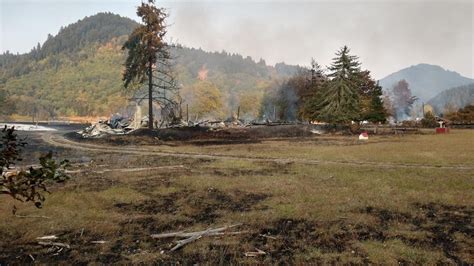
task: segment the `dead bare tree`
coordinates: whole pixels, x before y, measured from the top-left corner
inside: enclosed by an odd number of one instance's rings
[[[182,112],[181,107],[182,99],[179,93],[179,86],[177,85],[177,81],[174,74],[174,70],[176,58],[171,55],[170,49],[174,47],[173,45],[167,45],[158,53],[156,63],[153,68],[152,92],[151,90],[152,101],[161,108],[162,123],[171,124],[181,119]],[[149,93],[144,86],[143,88],[135,92],[131,100],[132,100],[140,104],[143,100],[148,99]]]
[[[125,63],[125,71],[123,75],[124,86],[128,88],[132,85],[141,85],[148,81],[148,96],[149,116],[148,129],[153,129],[154,120],[153,117],[153,100],[157,97],[166,97],[154,95],[154,90],[158,87],[163,87],[163,85],[155,84],[156,78],[155,73],[160,70],[163,64],[167,62],[169,54],[166,48],[167,44],[164,39],[167,32],[165,21],[167,15],[164,9],[155,6],[154,0],[148,0],[148,3],[143,2],[137,9],[137,15],[142,18],[143,24],[139,26],[134,30],[122,48],[128,50],[128,56]]]

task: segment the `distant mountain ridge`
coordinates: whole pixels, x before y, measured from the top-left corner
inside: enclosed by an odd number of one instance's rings
[[[474,106],[474,83],[466,85],[449,89],[442,92],[437,95],[428,101],[428,104],[432,106],[437,114],[453,112],[468,105],[473,104]]]
[[[456,72],[443,69],[442,67],[436,65],[424,64],[419,64],[401,70],[391,74],[379,81],[381,86],[386,90],[388,90],[392,88],[394,84],[403,79],[408,82],[413,95],[417,96],[421,101],[426,102],[438,94],[447,89],[474,83],[474,80],[463,76]]]

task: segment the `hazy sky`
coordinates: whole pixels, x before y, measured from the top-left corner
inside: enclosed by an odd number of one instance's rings
[[[323,66],[329,65],[336,49],[348,44],[354,54],[359,56],[364,68],[371,70],[375,78],[381,78],[402,68],[421,63],[435,64],[473,78],[474,74],[473,60],[474,54],[474,0],[445,0],[441,1],[411,0],[379,0],[363,1],[355,0],[317,1],[269,1],[157,1],[158,5],[167,8],[170,14],[169,23],[169,38],[185,45],[211,51],[220,51],[237,52],[255,59],[264,58],[269,65],[283,61],[290,64],[308,65],[312,56]],[[88,15],[103,11],[109,11],[138,20],[135,14],[135,7],[140,4],[139,0],[0,0],[0,21],[1,27],[0,50],[23,53],[28,51],[38,42],[45,42],[48,33],[56,34],[60,27],[74,22]]]

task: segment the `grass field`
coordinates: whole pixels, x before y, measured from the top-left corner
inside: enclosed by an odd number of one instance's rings
[[[39,210],[29,205],[16,203],[6,197],[0,198],[0,262],[61,262],[66,263],[101,262],[147,263],[156,262],[209,263],[306,263],[444,264],[474,263],[474,131],[456,129],[449,135],[430,135],[377,136],[362,144],[353,137],[336,136],[264,141],[259,143],[203,146],[188,145],[144,147],[154,151],[208,154],[234,156],[208,159],[110,153],[104,148],[103,152],[91,152],[67,149],[57,149],[58,156],[72,158],[73,162],[88,162],[88,167],[76,167],[70,170],[79,170],[66,185],[53,187],[43,209]],[[174,252],[170,251],[176,239],[152,239],[150,234],[187,230],[203,230],[237,223],[243,224],[236,229],[242,234],[204,237]],[[34,238],[53,234],[59,237],[56,241],[70,244],[71,248],[62,250],[39,246]],[[14,203],[22,215],[42,215],[50,218],[20,218],[9,214]],[[271,161],[246,160],[246,157],[290,159]],[[266,253],[249,258],[244,253],[261,250]],[[92,244],[98,240],[105,240],[104,244]]]

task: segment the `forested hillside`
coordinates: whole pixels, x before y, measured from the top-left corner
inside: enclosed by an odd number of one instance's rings
[[[441,114],[441,113],[445,114],[457,111],[458,109],[463,108],[468,105],[474,105],[474,83],[464,86],[457,87],[446,90],[442,92],[433,98],[428,102],[434,109],[437,114]]]
[[[109,13],[99,13],[62,28],[56,36],[49,35],[47,41],[34,47],[30,53],[17,55],[6,52],[0,56],[0,93],[4,107],[3,112],[8,114],[35,115],[45,119],[57,116],[69,116],[108,115],[126,106],[130,93],[125,91],[121,80],[125,53],[121,48],[127,37],[138,24],[133,20]],[[264,60],[255,61],[251,58],[225,52],[211,52],[175,45],[171,50],[175,62],[174,69],[185,101],[195,109],[201,102],[217,101],[215,106],[221,106],[221,116],[227,116],[240,105],[243,114],[255,115],[260,107],[260,101],[265,89],[275,80],[292,75],[298,71],[300,67],[286,65],[282,63],[275,66],[267,66]],[[196,89],[207,90],[215,90],[213,98],[205,94],[192,92]]]

